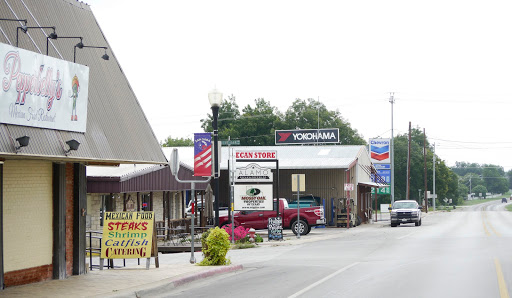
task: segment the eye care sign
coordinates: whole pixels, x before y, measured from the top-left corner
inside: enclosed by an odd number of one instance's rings
[[[154,219],[154,212],[106,212],[104,221],[101,254],[101,258],[111,259],[120,258],[118,259],[135,258],[151,258],[151,253]]]

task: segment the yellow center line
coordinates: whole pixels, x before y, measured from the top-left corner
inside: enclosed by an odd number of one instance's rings
[[[509,295],[506,284],[501,268],[501,266],[497,258],[495,258],[494,261],[496,269],[498,282],[499,289],[500,295],[501,298],[509,298]]]
[[[482,207],[483,223],[482,221],[484,229],[487,236],[490,236],[491,234],[487,228],[486,223],[487,220],[487,224],[494,234],[495,234],[499,237],[501,237],[501,234],[494,229],[492,225],[488,222],[487,218],[487,214]]]
[[[488,229],[487,228],[486,223],[485,225],[486,214],[483,209],[483,206],[482,209],[482,222],[484,230],[487,236],[490,236],[491,235]]]

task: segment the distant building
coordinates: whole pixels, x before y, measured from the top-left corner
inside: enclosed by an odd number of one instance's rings
[[[306,186],[305,194],[311,194],[315,197],[322,198],[325,209],[325,215],[328,224],[335,226],[336,200],[348,198],[353,200],[361,222],[366,222],[370,219],[372,203],[371,188],[384,186],[384,184],[372,182],[372,174],[375,174],[375,169],[372,164],[366,146],[358,145],[326,145],[320,146],[281,145],[277,146],[232,146],[231,150],[240,152],[251,151],[276,151],[280,175],[274,174],[274,181],[279,180],[279,188],[274,190],[275,196],[291,199],[297,194],[292,192],[292,174],[305,174]],[[220,206],[229,206],[229,185],[228,162],[230,155],[228,147],[222,147],[220,169]],[[193,147],[177,147],[179,151],[179,156],[189,158],[185,163],[192,164]],[[260,161],[259,165],[275,169],[275,163]],[[345,185],[354,189],[349,191],[345,190]],[[245,163],[237,163],[236,167]]]

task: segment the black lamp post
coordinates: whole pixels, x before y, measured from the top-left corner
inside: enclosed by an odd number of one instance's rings
[[[208,95],[213,115],[213,120],[212,124],[213,128],[214,144],[214,180],[215,212],[215,226],[219,226],[219,206],[220,202],[219,187],[219,162],[218,139],[218,122],[217,124],[219,108],[221,104],[222,100],[222,93],[216,89],[213,89]]]

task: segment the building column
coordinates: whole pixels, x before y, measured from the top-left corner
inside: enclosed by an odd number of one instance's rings
[[[54,211],[53,220],[53,279],[66,279],[66,165],[59,163],[53,163],[53,213]]]
[[[3,186],[3,160],[0,160],[0,291],[4,289],[4,268],[3,239]]]
[[[72,275],[81,275],[86,273],[85,259],[86,253],[86,226],[87,204],[87,189],[86,166],[82,164],[76,163],[73,166],[73,209],[73,266]]]

